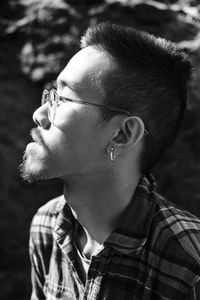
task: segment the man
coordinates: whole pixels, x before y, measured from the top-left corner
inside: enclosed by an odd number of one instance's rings
[[[32,266],[32,300],[41,299],[112,299],[116,300],[129,299],[197,299],[200,274],[200,220],[190,214],[179,209],[156,193],[155,181],[149,172],[176,137],[186,105],[186,88],[191,72],[191,64],[187,57],[171,43],[143,32],[108,23],[102,23],[87,30],[81,41],[81,49],[69,62],[57,79],[57,86],[49,91],[45,90],[42,97],[42,105],[34,112],[33,119],[37,126],[32,132],[33,142],[27,145],[22,166],[23,177],[30,182],[35,180],[55,178],[62,178],[64,186],[63,195],[49,202],[39,209],[32,222],[30,240],[30,254]]]

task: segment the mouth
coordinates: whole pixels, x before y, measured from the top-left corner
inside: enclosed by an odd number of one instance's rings
[[[35,142],[42,145],[44,144],[43,139],[38,129],[37,128],[33,128],[30,132],[30,135],[33,141],[34,142]]]

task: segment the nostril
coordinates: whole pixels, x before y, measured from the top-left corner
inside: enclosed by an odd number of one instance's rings
[[[51,124],[48,118],[44,118],[40,120],[40,125],[38,125],[44,129],[49,129],[51,125]]]
[[[51,124],[48,117],[48,111],[46,107],[46,105],[44,105],[40,107],[33,113],[33,120],[36,124],[38,126],[43,128],[44,129],[48,129],[51,125]]]

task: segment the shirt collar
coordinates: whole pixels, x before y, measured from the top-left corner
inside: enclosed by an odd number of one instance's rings
[[[54,239],[57,240],[58,243],[62,249],[65,253],[69,253],[72,249],[73,231],[73,227],[75,222],[77,222],[72,213],[71,208],[70,208],[65,200],[64,195],[63,196],[63,200],[61,205],[60,203],[60,212],[58,215],[55,228],[53,234]]]
[[[105,247],[107,245],[124,254],[138,253],[142,248],[145,244],[149,231],[151,222],[155,209],[155,205],[152,200],[155,196],[156,186],[154,178],[151,174],[142,176],[136,189],[131,202],[128,206],[124,214],[123,221],[119,225],[111,234],[104,243]],[[76,226],[78,221],[74,217],[70,208],[64,199],[62,202],[62,208],[58,216],[56,225],[54,233],[54,237],[58,242],[61,247],[65,252],[69,252],[72,248],[73,234],[73,230]]]

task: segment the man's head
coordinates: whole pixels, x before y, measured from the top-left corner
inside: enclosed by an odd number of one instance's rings
[[[103,79],[103,84],[106,104],[129,110],[131,114],[136,115],[142,119],[148,132],[146,136],[141,159],[141,168],[143,172],[150,170],[160,159],[165,150],[170,146],[176,137],[181,123],[186,106],[186,102],[187,84],[191,74],[191,65],[190,61],[185,54],[172,43],[144,32],[139,31],[118,25],[106,23],[102,23],[87,30],[81,41],[81,48],[93,46],[97,49],[111,55],[117,66],[116,70],[107,77]],[[102,111],[105,120],[109,120],[114,114],[108,111]]]
[[[98,107],[85,103],[101,104],[103,97],[101,87],[94,82],[100,73],[102,75],[113,68],[109,57],[93,48],[94,47],[88,47],[80,51],[71,59],[62,72],[58,76],[55,89],[58,95],[67,101],[60,100],[57,106],[53,121],[51,120],[49,110],[50,110],[48,102],[42,105],[33,113],[33,119],[38,127],[30,132],[34,142],[29,144],[26,149],[22,166],[22,176],[29,181],[59,177],[72,176],[89,173],[95,170],[98,174],[98,164],[103,163],[102,156],[102,149],[106,147],[105,125],[102,121]],[[55,103],[52,107],[54,110]]]
[[[186,104],[186,85],[191,69],[190,63],[185,56],[170,43],[147,34],[132,29],[106,23],[88,29],[81,42],[81,50],[70,61],[57,78],[57,93],[60,98],[53,121],[49,117],[49,107],[47,103],[38,108],[33,116],[34,121],[39,127],[32,132],[34,143],[29,144],[26,150],[24,162],[22,166],[23,176],[29,180],[46,178],[74,176],[82,174],[102,174],[114,165],[109,158],[116,158],[120,168],[132,166],[143,171],[149,170],[156,162],[164,151],[174,139],[178,130]],[[127,111],[125,113],[110,109],[113,107]],[[145,128],[149,133],[144,136]],[[104,108],[105,104],[111,108]]]

